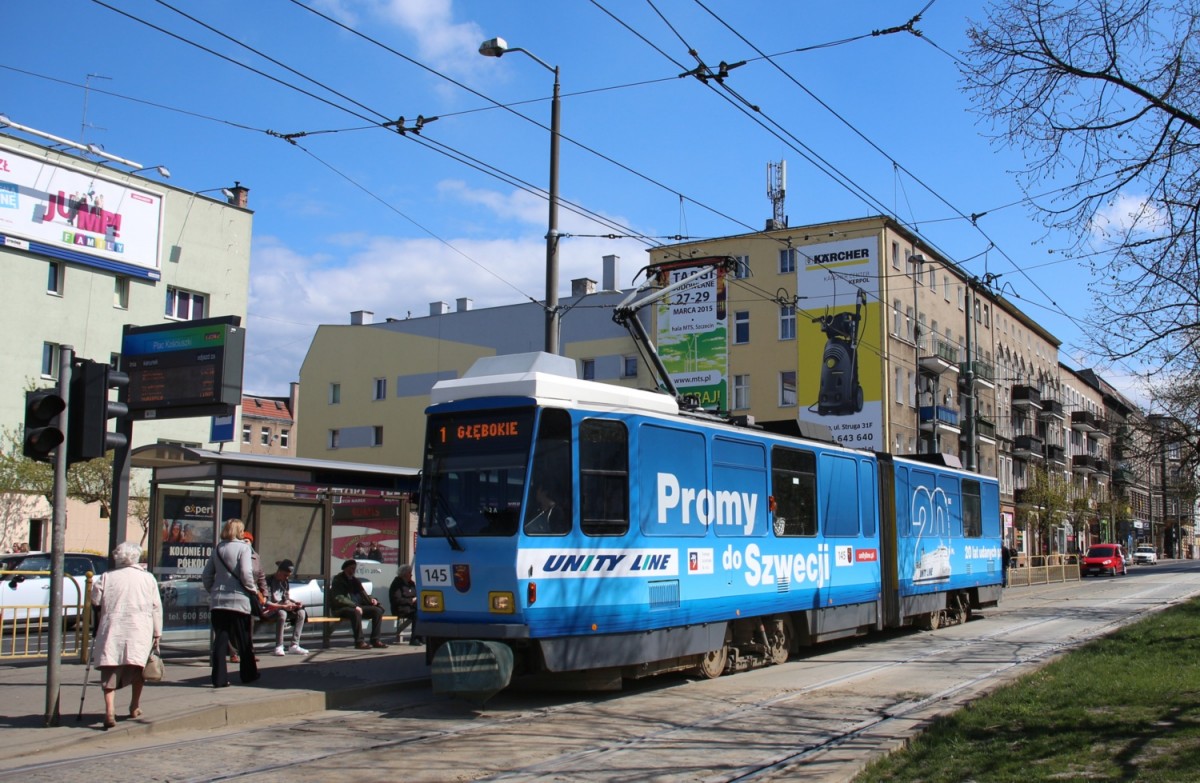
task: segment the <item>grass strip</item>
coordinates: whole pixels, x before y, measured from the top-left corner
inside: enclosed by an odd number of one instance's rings
[[[1200,781],[1200,602],[1194,600],[1158,613],[1073,651],[1040,670],[1024,676],[959,711],[935,721],[905,749],[872,764],[855,778],[856,783],[898,782],[929,783],[1004,783],[1008,781],[1138,781],[1142,783]]]

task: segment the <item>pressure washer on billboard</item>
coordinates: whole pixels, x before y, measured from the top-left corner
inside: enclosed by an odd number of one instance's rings
[[[866,292],[860,288],[857,292],[854,311],[823,315],[812,319],[813,323],[819,324],[822,332],[827,335],[827,342],[823,352],[818,403],[816,407],[818,415],[849,415],[863,411],[864,395],[859,379],[857,356],[862,318],[862,309],[866,303]]]

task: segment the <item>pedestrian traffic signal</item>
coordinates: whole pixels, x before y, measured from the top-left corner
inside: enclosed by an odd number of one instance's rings
[[[64,435],[61,427],[60,416],[66,407],[65,399],[52,389],[26,391],[26,408],[24,426],[23,451],[24,456],[38,461],[53,462],[53,451],[64,441]]]
[[[109,419],[126,417],[129,407],[123,402],[109,401],[109,389],[127,387],[129,380],[128,375],[113,369],[110,365],[89,360],[83,360],[76,363],[72,371],[68,435],[68,464],[102,457],[108,450],[126,446],[127,440],[126,435],[108,430]]]

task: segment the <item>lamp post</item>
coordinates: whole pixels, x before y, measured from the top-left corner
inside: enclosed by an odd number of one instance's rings
[[[560,125],[560,93],[559,68],[548,64],[527,50],[517,47],[510,47],[503,38],[494,38],[481,43],[479,53],[484,56],[499,57],[509,52],[522,52],[554,74],[551,114],[551,137],[549,175],[549,205],[548,228],[546,236],[546,301],[545,352],[558,354],[560,317],[558,305],[558,213],[559,204],[558,181]]]

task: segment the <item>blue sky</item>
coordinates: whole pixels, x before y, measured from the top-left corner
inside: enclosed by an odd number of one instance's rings
[[[279,396],[295,378],[317,324],[348,323],[351,310],[372,310],[377,318],[427,315],[430,302],[468,297],[481,308],[544,296],[546,201],[512,182],[543,188],[547,181],[550,72],[518,52],[496,59],[478,55],[479,42],[498,35],[562,70],[561,196],[610,222],[604,225],[564,209],[560,217],[561,294],[575,277],[600,278],[602,255],[620,255],[622,286],[645,264],[648,242],[730,235],[760,229],[772,210],[766,196],[766,163],[788,161],[787,213],[792,226],[889,212],[917,228],[930,243],[974,274],[997,273],[1005,295],[1064,342],[1062,359],[1074,367],[1097,366],[1083,342],[1089,272],[1064,253],[1068,238],[1047,234],[1025,205],[1014,172],[1026,165],[1019,153],[990,143],[987,124],[971,111],[953,58],[965,47],[968,18],[982,16],[984,4],[970,0],[867,0],[820,4],[754,0],[253,0],[62,0],[53,4],[11,3],[5,10],[6,43],[0,58],[0,112],[18,122],[152,166],[166,165],[173,185],[197,191],[245,184],[255,211],[245,390]],[[726,93],[679,74],[698,65],[689,47],[709,66],[748,61],[728,73]],[[418,116],[437,116],[416,140],[376,126],[402,116],[410,128]],[[870,34],[901,25],[925,10],[913,33]],[[480,172],[485,165],[504,172],[507,181]],[[976,228],[959,216],[983,213]],[[291,143],[272,134],[304,134]],[[1120,384],[1121,371],[1100,369]]]

